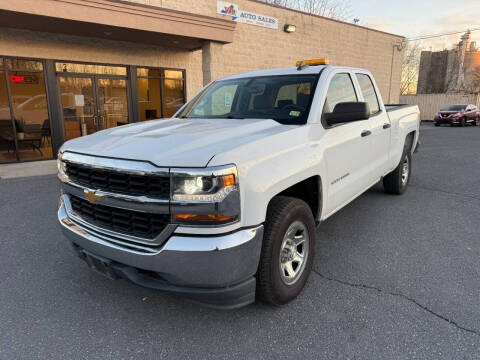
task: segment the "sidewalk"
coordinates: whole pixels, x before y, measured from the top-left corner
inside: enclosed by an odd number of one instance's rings
[[[55,174],[57,170],[56,160],[49,160],[45,161],[29,162],[9,164],[0,165],[0,179],[6,179],[37,176]]]

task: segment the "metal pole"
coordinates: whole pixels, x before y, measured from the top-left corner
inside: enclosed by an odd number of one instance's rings
[[[20,158],[18,152],[17,128],[15,121],[15,117],[12,98],[10,85],[8,71],[7,67],[5,63],[5,59],[3,59],[3,64],[6,83],[6,85],[8,97],[10,109],[10,113],[12,125],[13,137],[17,162],[20,162]]]
[[[391,91],[392,85],[393,73],[394,57],[395,51],[395,47],[398,45],[393,45],[392,48],[392,55],[391,66],[390,79],[389,86],[388,99],[388,103],[391,103]]]

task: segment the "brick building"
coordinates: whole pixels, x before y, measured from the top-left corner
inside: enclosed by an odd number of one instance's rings
[[[386,102],[398,102],[402,55],[395,46],[403,41],[403,37],[359,26],[269,5],[253,0],[239,0],[232,4],[214,0],[179,1],[175,0],[17,0],[0,2],[0,163],[54,158],[63,141],[103,129],[128,123],[170,116],[209,81],[230,74],[267,68],[292,66],[298,59],[326,57],[334,64],[367,68],[373,72]],[[287,24],[295,26],[295,32],[284,31]]]
[[[433,52],[431,51],[422,51],[420,59],[419,75],[417,87],[417,94],[453,93],[460,92],[478,92],[480,88],[480,51],[478,50],[475,42],[470,42],[470,32],[467,32],[463,35],[461,40],[453,49]]]

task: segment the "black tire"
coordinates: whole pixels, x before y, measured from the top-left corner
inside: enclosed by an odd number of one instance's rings
[[[384,190],[388,193],[392,194],[399,195],[403,194],[406,190],[408,186],[411,177],[412,163],[411,152],[409,149],[405,149],[400,162],[396,169],[384,177],[383,180]],[[404,162],[407,161],[408,167],[408,173],[405,182],[402,178]]]
[[[476,120],[475,118],[471,124],[473,125],[471,126],[477,126],[477,123],[479,119],[477,117]]]
[[[434,126],[438,126],[437,127],[441,125],[438,123],[434,123]]]
[[[265,230],[259,266],[257,274],[257,287],[256,291],[257,299],[273,305],[282,305],[292,300],[299,295],[303,288],[311,271],[315,253],[316,231],[315,222],[310,208],[305,202],[300,199],[282,196],[276,196],[271,202],[267,210],[267,215],[265,225]],[[287,230],[299,223],[304,225],[305,230],[308,234],[304,241],[308,242],[305,253],[306,257],[305,262],[294,283],[288,285],[282,278],[281,266],[284,262],[280,258],[283,245]]]
[[[461,120],[459,127],[460,125],[460,127],[464,127],[466,123],[466,119],[464,116]]]

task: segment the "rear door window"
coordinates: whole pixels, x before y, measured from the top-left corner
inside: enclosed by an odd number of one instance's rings
[[[369,106],[371,115],[373,115],[380,112],[380,108],[378,98],[374,88],[373,83],[371,79],[368,75],[364,74],[356,74],[365,102],[367,102]]]

